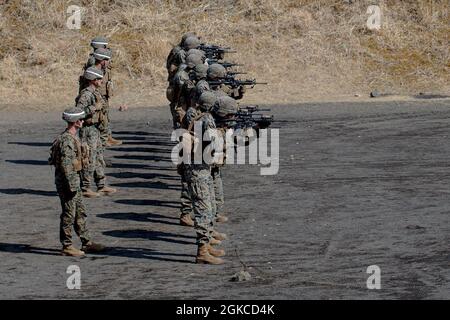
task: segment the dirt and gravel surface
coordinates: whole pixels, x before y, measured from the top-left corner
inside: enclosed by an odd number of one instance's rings
[[[115,136],[123,140],[124,145],[108,149],[107,156],[114,164],[107,171],[109,183],[120,190],[117,194],[96,200],[88,198],[89,226],[94,239],[111,247],[106,252],[79,259],[61,256],[58,235],[60,207],[53,180],[53,169],[46,164],[50,142],[64,127],[59,112],[2,112],[0,123],[0,298],[67,298],[160,299],[164,298],[261,299],[415,299],[450,299],[449,245],[450,147],[449,142],[450,100],[438,99],[396,102],[304,104],[296,106],[272,106],[272,112],[280,122],[273,125],[280,128],[280,169],[276,176],[261,176],[257,165],[228,166],[224,171],[224,186],[230,221],[218,227],[231,238],[224,243],[227,263],[221,266],[195,265],[195,236],[193,230],[178,225],[179,178],[170,160],[170,122],[167,107],[133,109],[126,112],[112,112]],[[66,285],[68,265],[78,265],[81,270],[81,290],[68,290]],[[366,270],[371,264],[381,267],[381,290],[368,290]],[[253,277],[248,282],[231,282],[230,278],[245,267]]]

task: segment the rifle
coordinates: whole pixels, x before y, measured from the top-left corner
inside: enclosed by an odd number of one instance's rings
[[[215,64],[219,64],[223,66],[223,67],[227,69],[237,66],[243,66],[243,64],[234,63],[232,62],[220,61],[217,59],[207,59],[207,61],[208,65]]]
[[[244,80],[236,79],[232,77],[227,77],[227,78],[216,80],[207,80],[210,85],[214,86],[218,86],[223,84],[231,87],[232,88],[237,88],[241,86],[251,86],[252,89],[256,84],[261,84],[265,85],[269,84],[266,82],[257,82],[256,79],[250,79]]]
[[[253,106],[252,104],[252,106],[240,107],[239,106],[238,113],[247,114],[253,113],[257,111],[270,111],[270,109],[260,109],[258,105]]]
[[[253,128],[257,130],[257,134],[259,129],[264,129],[270,126],[274,120],[274,115],[267,115],[251,113],[244,112],[238,111],[235,116],[231,119],[215,120],[218,127],[226,126],[235,129],[233,130],[240,129]]]
[[[237,52],[228,47],[221,47],[216,45],[212,45],[204,44],[204,43],[199,46],[196,48],[205,52],[205,56],[209,59],[222,59],[224,54],[227,53],[235,53]]]
[[[233,77],[237,75],[246,74],[248,73],[246,72],[241,72],[231,71],[227,71],[227,77]]]
[[[247,128],[251,127],[257,129],[264,129],[270,126],[274,119],[273,115],[268,115],[258,114],[250,113],[252,114],[244,115],[237,115],[235,120],[238,128]]]

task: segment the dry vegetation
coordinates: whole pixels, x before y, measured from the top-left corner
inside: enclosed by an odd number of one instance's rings
[[[131,106],[166,104],[164,91],[166,86],[165,58],[172,45],[178,42],[182,33],[189,30],[196,31],[207,42],[229,45],[238,50],[237,54],[230,54],[227,60],[245,63],[244,69],[262,81],[271,82],[269,87],[257,87],[248,94],[247,102],[290,102],[319,99],[332,99],[357,93],[366,93],[372,88],[401,94],[428,91],[448,93],[450,62],[449,57],[450,29],[448,0],[362,1],[326,0],[215,0],[205,1],[83,0],[71,1],[63,0],[43,1],[21,0],[2,0],[0,6],[0,105],[35,107],[59,107],[72,104],[77,91],[77,80],[90,49],[89,40],[97,34],[109,37],[114,53],[114,76],[118,92],[112,104],[126,103]],[[382,29],[378,32],[369,31],[366,27],[368,5],[379,2],[383,11]],[[84,7],[81,30],[70,30],[66,27],[67,7],[72,4]]]

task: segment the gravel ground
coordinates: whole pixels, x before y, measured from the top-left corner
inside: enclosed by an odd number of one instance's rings
[[[59,113],[27,112],[3,112],[0,124],[0,298],[41,299],[56,298],[171,299],[450,299],[449,215],[450,155],[449,134],[450,101],[443,99],[421,101],[307,104],[271,107],[280,128],[280,169],[277,175],[261,177],[258,165],[228,166],[223,170],[226,206],[230,221],[217,227],[230,236],[223,246],[227,252],[226,264],[219,266],[195,265],[196,250],[194,229],[178,226],[180,182],[168,155],[171,149],[168,107],[132,109],[126,112],[112,112],[115,137],[123,139],[124,145],[108,149],[106,154],[114,166],[107,169],[108,182],[120,191],[109,197],[86,200],[89,226],[94,239],[111,247],[106,252],[79,259],[61,256],[58,235],[60,207],[53,180],[53,169],[46,164],[50,143],[64,128]],[[81,290],[69,290],[66,286],[68,265],[78,265],[81,270]],[[367,290],[367,268],[372,264],[381,268],[381,290]],[[252,276],[251,281],[231,282],[231,276],[246,268]]]

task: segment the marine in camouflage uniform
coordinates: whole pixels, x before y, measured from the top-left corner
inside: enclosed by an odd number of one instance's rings
[[[217,85],[211,85],[208,81],[218,81],[222,79],[226,78],[227,74],[226,68],[221,65],[222,64],[211,64],[208,69],[207,76],[206,80],[198,83],[196,88],[197,94],[202,94],[200,93],[209,90],[215,91],[217,95],[226,95],[231,97],[237,100],[242,99],[246,91],[245,86],[242,85],[236,88],[231,88],[225,84]]]
[[[214,224],[215,210],[214,188],[211,173],[211,165],[207,163],[203,160],[201,164],[185,164],[185,173],[189,191],[192,202],[195,218],[194,228],[196,232],[198,249],[195,263],[222,264],[224,260],[217,258],[226,254],[223,250],[213,248],[212,245],[219,244],[221,239],[226,239],[225,235],[218,232],[213,229]],[[187,130],[192,133],[196,122],[201,124],[202,134],[208,130],[216,128],[214,120],[212,116],[208,111],[207,103],[203,103],[206,99],[200,99],[200,104],[198,107],[201,113],[191,120]],[[203,148],[206,148],[207,144],[203,141]],[[194,159],[193,153],[191,158]]]
[[[219,79],[224,77],[226,73],[225,68],[218,64],[213,64],[208,68],[207,73],[207,77],[202,79],[198,81],[194,90],[193,89],[194,101],[196,101],[203,93],[208,92],[213,93],[217,99],[224,97],[228,97],[225,92],[218,88],[216,90],[212,90],[206,79],[213,80]],[[223,184],[221,170],[220,166],[214,165],[211,170],[211,174],[213,179],[214,185],[216,205],[216,222],[224,222],[228,221],[224,211],[224,199]],[[224,99],[229,103],[233,100]]]
[[[189,34],[180,44],[179,48],[176,47],[172,50],[167,59],[166,65],[168,73],[168,80],[169,84],[166,92],[166,96],[170,103],[170,110],[172,115],[173,123],[173,129],[180,128],[179,110],[178,106],[179,102],[179,93],[177,90],[177,86],[178,86],[176,77],[179,71],[185,67],[186,65],[187,52],[191,49],[195,49],[200,44],[200,40],[195,36]]]
[[[83,166],[83,156],[81,142],[78,137],[78,129],[81,128],[85,114],[84,111],[78,108],[69,108],[64,111],[63,115],[63,119],[68,122],[68,128],[53,142],[49,163],[55,165],[55,183],[58,195],[60,199],[62,210],[60,217],[60,240],[63,247],[62,254],[72,256],[82,256],[87,252],[97,252],[104,249],[103,245],[93,243],[86,225],[86,209],[83,202],[80,185],[80,172]],[[75,248],[72,243],[72,228],[74,228],[82,243],[82,251]]]
[[[209,67],[205,64],[197,64],[194,68],[193,70],[193,74],[195,78],[195,86],[191,91],[191,99],[190,106],[196,108],[197,105],[201,94],[202,93],[209,90],[209,86],[206,88],[203,84],[209,85],[208,84],[206,81],[208,68]],[[202,89],[205,88],[205,90]]]
[[[221,95],[217,97],[215,105],[211,109],[211,113],[215,119],[216,123],[219,123],[219,129],[222,136],[225,136],[225,133],[228,128],[227,126],[227,122],[222,122],[226,117],[230,115],[234,115],[238,110],[238,106],[236,100],[228,96]],[[213,181],[215,197],[216,212],[215,221],[218,222],[224,222],[228,221],[228,217],[225,215],[224,208],[224,196],[223,183],[221,169],[223,167],[224,163],[212,165],[211,174]],[[226,147],[224,144],[224,154],[226,154]]]
[[[108,194],[116,192],[116,190],[105,185],[105,177],[104,170],[105,164],[103,158],[103,148],[98,127],[101,122],[105,114],[103,109],[105,103],[102,96],[98,91],[103,77],[102,71],[94,67],[90,67],[85,71],[84,76],[89,82],[89,86],[83,89],[76,99],[76,107],[82,109],[86,114],[86,119],[80,131],[80,137],[82,142],[86,143],[89,148],[89,162],[87,166],[82,168],[82,187],[83,195],[87,197],[98,197],[101,193]],[[93,179],[99,191],[97,192],[92,191],[91,186]]]
[[[177,57],[180,51],[184,50],[184,43],[187,38],[192,37],[196,37],[195,33],[193,32],[186,32],[182,37],[180,42],[177,46],[173,47],[168,56],[166,60],[166,68],[168,72],[168,79],[166,79],[170,82],[175,74],[177,70],[179,65],[178,61],[176,61],[176,57]]]
[[[202,63],[202,57],[196,54],[190,54],[185,61],[187,63],[180,66],[172,81],[172,88],[176,103],[172,110],[171,108],[173,118],[174,128],[182,128],[186,111],[189,107],[191,102],[191,91],[194,87],[194,80],[192,77],[191,73],[196,64]],[[181,207],[180,224],[184,226],[193,226],[194,224],[190,216],[192,209],[192,203],[187,186],[185,165],[181,164],[176,168],[181,177]]]
[[[195,87],[195,78],[193,70],[196,65],[202,63],[202,59],[200,55],[192,54],[187,56],[185,62],[187,63],[180,66],[179,69],[173,79],[173,88],[174,96],[176,101],[176,105],[174,111],[176,126],[178,128],[182,127],[182,122],[186,112],[190,105],[192,101],[192,91]]]
[[[183,99],[186,103],[184,108],[187,108],[186,114],[182,119],[180,124],[181,128],[187,129],[191,120],[195,118],[195,115],[199,112],[195,106],[195,103],[192,99],[192,93],[195,83],[201,79],[201,78],[206,76],[206,72],[207,66],[203,64],[196,64],[193,69],[189,68],[191,70],[183,69],[183,75],[179,77],[182,79],[189,79],[183,90]],[[184,226],[194,226],[194,222],[191,217],[191,213],[193,213],[191,197],[189,193],[185,172],[185,166],[181,164],[176,168],[181,177],[181,194],[180,198],[181,206],[180,224]],[[198,55],[196,55],[195,59],[192,59],[192,63],[199,62]],[[191,61],[190,57],[187,62]]]
[[[104,146],[122,145],[122,141],[114,139],[112,136],[110,121],[110,111],[109,100],[113,94],[113,83],[111,77],[112,63],[111,59],[112,55],[112,50],[108,46],[108,40],[104,37],[95,37],[91,42],[91,47],[95,50],[89,56],[88,60],[83,68],[83,72],[90,67],[95,67],[102,70],[104,74],[104,80],[99,90],[105,101],[105,116],[103,122],[100,127],[102,141]],[[80,78],[80,86],[79,93],[85,86],[82,75]]]

